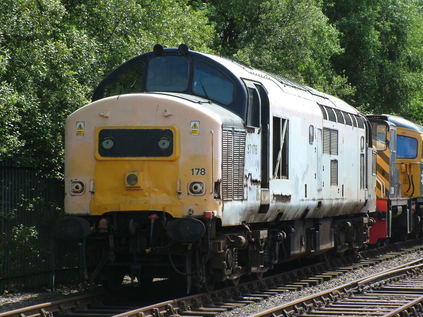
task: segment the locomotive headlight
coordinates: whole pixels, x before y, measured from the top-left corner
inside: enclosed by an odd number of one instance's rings
[[[126,187],[131,188],[140,188],[140,177],[139,172],[128,172],[125,177],[125,183]]]
[[[163,150],[164,150],[168,149],[171,143],[169,139],[167,138],[169,137],[161,137],[158,143],[159,148]]]
[[[190,183],[188,188],[189,194],[194,195],[203,195],[205,192],[205,186],[203,182],[193,182],[191,183]]]
[[[70,190],[72,195],[80,195],[84,192],[85,188],[85,187],[84,183],[78,180],[71,180]]]
[[[106,137],[103,141],[102,139],[101,146],[106,150],[110,150],[114,145],[114,143],[113,138],[109,137]]]

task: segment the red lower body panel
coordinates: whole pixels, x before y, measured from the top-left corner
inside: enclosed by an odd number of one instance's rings
[[[388,200],[377,200],[376,205],[377,212],[375,219],[375,223],[370,229],[369,235],[369,239],[368,244],[372,245],[376,244],[379,240],[385,239],[389,237],[388,226]]]

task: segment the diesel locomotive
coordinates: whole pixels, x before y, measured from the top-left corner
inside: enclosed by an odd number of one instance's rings
[[[276,265],[297,257],[315,255],[331,250],[339,253],[362,246],[369,241],[370,225],[384,221],[388,217],[377,206],[392,189],[385,183],[380,194],[381,177],[377,175],[381,140],[381,129],[371,127],[381,123],[386,129],[392,122],[386,117],[366,117],[342,100],[311,88],[221,57],[193,51],[183,44],[177,49],[166,49],[157,44],[153,51],[136,57],[123,64],[104,79],[95,90],[92,102],[71,114],[66,121],[65,152],[65,209],[67,216],[59,227],[64,236],[83,242],[92,278],[99,279],[112,286],[120,284],[124,275],[130,275],[147,284],[155,277],[184,278],[189,287],[209,288],[216,282],[237,283],[242,275],[259,276]],[[421,194],[420,179],[412,179],[412,190],[404,188],[401,193]],[[383,234],[376,230],[372,242],[383,240]],[[400,171],[413,168],[398,161]],[[396,207],[396,216],[403,210],[414,210]],[[421,143],[418,154],[421,158]]]
[[[423,204],[423,127],[402,118],[391,115],[369,115],[368,118],[371,122],[373,143],[377,151],[377,158],[375,163],[377,171],[376,176],[376,212],[371,215],[374,220],[374,225],[370,228],[369,244],[373,245],[386,242],[391,238],[404,239],[411,234],[422,234]]]

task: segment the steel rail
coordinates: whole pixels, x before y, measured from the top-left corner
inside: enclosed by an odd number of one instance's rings
[[[386,259],[395,258],[406,252],[411,252],[423,248],[421,241],[416,245],[412,245],[408,242],[404,244],[384,248],[388,253],[380,257],[366,260],[365,256],[380,255],[380,251],[371,250],[361,253],[362,259],[354,264],[353,260],[357,256],[346,257],[334,259],[332,263],[326,261],[306,266],[286,272],[276,274],[262,279],[250,281],[233,287],[229,287],[210,292],[188,296],[134,309],[116,306],[110,307],[103,303],[104,295],[99,294],[83,295],[66,298],[58,301],[40,304],[3,313],[0,313],[0,317],[39,317],[66,316],[70,317],[81,316],[110,316],[125,317],[134,316],[138,317],[189,316],[214,316],[221,312],[244,306],[248,304],[260,301],[268,297],[301,289],[308,286],[313,286],[357,268],[369,266],[379,263]],[[340,297],[355,290],[351,289],[343,289],[331,294],[328,289],[318,301],[322,305],[330,302],[332,297]],[[300,301],[294,302],[299,308],[304,307],[304,311],[312,306],[313,300],[311,296],[309,302],[305,304]],[[413,261],[414,265],[418,265],[421,261]],[[403,265],[394,268],[400,270]],[[361,285],[356,285],[357,290]],[[404,251],[404,247],[409,248]]]
[[[34,305],[17,309],[10,311],[0,313],[0,317],[45,317],[54,316],[60,313],[65,310],[68,310],[76,308],[84,307],[95,302],[103,297],[104,293],[99,292],[91,294],[80,295],[49,302]]]
[[[364,294],[369,290],[375,292],[367,294],[373,294],[372,300],[377,301],[377,289],[381,288],[381,294],[392,296],[399,298],[406,296],[411,296],[407,291],[407,288],[388,290],[391,292],[383,292],[386,285],[401,278],[405,278],[411,274],[423,276],[423,259],[419,259],[373,275],[369,277],[356,280],[294,301],[251,315],[251,317],[304,316],[337,316],[333,314],[338,312],[339,316],[347,315],[352,316],[379,316],[390,317],[399,316],[403,312],[414,309],[415,305],[420,305],[423,301],[423,277],[421,288],[411,290],[422,293],[417,298],[413,297],[407,303],[396,305],[393,310],[386,313],[382,313],[378,315],[370,310],[361,312],[342,311],[342,307],[347,307],[351,310],[353,306],[351,301],[343,305],[343,299],[347,298],[356,297],[360,294]],[[328,307],[329,312],[322,311],[321,307]],[[366,304],[366,300],[362,299],[362,304],[364,308]],[[329,306],[336,302],[336,306]],[[415,315],[405,315],[409,317]],[[415,316],[421,316],[423,313]],[[394,301],[390,304],[394,305]],[[369,304],[372,301],[368,300]]]

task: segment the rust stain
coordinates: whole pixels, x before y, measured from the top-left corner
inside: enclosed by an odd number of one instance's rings
[[[251,179],[251,184],[254,185],[260,185],[261,184],[261,180]]]
[[[275,194],[273,194],[273,200],[277,202],[290,202],[291,200],[291,195]]]
[[[255,128],[251,127],[246,127],[247,133],[251,133],[250,134],[255,132]]]

